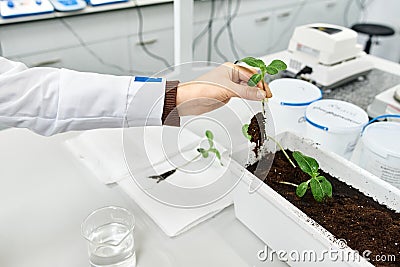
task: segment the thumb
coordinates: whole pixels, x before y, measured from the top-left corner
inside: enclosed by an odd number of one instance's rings
[[[232,92],[233,96],[255,101],[262,100],[266,98],[266,93],[258,88],[259,87],[251,87],[247,85],[244,85],[233,83],[232,89],[233,87],[234,92]]]

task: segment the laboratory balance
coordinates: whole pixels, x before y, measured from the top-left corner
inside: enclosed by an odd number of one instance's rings
[[[334,88],[347,83],[367,73],[373,68],[373,64],[368,59],[361,45],[357,43],[357,33],[350,29],[336,25],[317,23],[296,27],[289,43],[288,49],[277,54],[278,57],[288,63],[288,68],[286,72],[290,76],[307,80],[323,88]]]

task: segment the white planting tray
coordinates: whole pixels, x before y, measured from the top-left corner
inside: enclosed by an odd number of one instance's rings
[[[362,257],[355,261],[346,261],[348,255],[355,252],[338,240],[329,232],[293,205],[267,185],[263,184],[254,193],[249,193],[249,185],[256,177],[244,169],[244,176],[235,190],[234,202],[236,217],[270,247],[275,251],[281,250],[286,252],[287,263],[292,266],[374,266]],[[372,197],[380,203],[400,212],[400,190],[373,175],[354,164],[331,152],[326,152],[313,145],[311,141],[297,136],[291,133],[285,132],[276,137],[284,148],[300,151],[306,155],[316,158],[319,163],[321,169],[342,181],[356,188],[365,194]],[[303,253],[307,251],[313,251],[318,258],[317,260],[307,261],[299,260],[295,254],[289,255],[293,251]],[[333,250],[338,251],[337,256],[330,257],[327,253],[322,261],[317,261],[322,259],[323,254]]]

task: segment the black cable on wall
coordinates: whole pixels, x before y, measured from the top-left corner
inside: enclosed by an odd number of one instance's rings
[[[232,28],[231,26],[232,22],[237,15],[238,14],[241,2],[241,0],[237,0],[237,3],[234,11],[232,15],[230,11],[232,5],[233,4],[228,2],[229,7],[228,9],[229,11],[229,15],[227,21],[227,27],[230,43],[231,49],[234,55],[236,60],[239,60],[240,58],[239,54],[237,51],[235,44],[235,39],[233,35]]]
[[[148,49],[144,41],[143,34],[144,21],[143,16],[141,9],[136,0],[133,0],[135,4],[136,7],[135,8],[137,12],[138,16],[139,23],[138,24],[138,33],[139,41],[141,45],[142,48],[146,54],[155,59],[158,60],[164,64],[166,68],[169,68],[171,66],[167,60],[163,57],[155,54]]]
[[[230,46],[235,57],[239,58],[239,56],[236,49],[233,35],[231,29],[231,24],[233,20],[237,15],[239,10],[240,4],[240,0],[237,0],[237,4],[235,10],[232,15],[232,0],[228,0],[228,14],[226,19],[226,23],[219,29],[214,40],[214,46],[217,54],[225,61],[229,61],[227,57],[223,54],[219,47],[219,40],[225,30],[227,29],[228,34],[230,42]]]
[[[122,73],[131,73],[132,71],[133,70],[127,70],[116,64],[111,63],[107,62],[92,49],[88,46],[81,36],[75,31],[71,25],[64,20],[64,18],[60,18],[61,23],[72,33],[82,47],[91,55],[98,61],[103,65],[112,68],[121,72]],[[147,75],[148,73],[140,71],[134,71],[135,72],[142,75]]]
[[[210,11],[209,19],[206,25],[202,31],[194,38],[192,48],[193,54],[194,54],[196,47],[197,43],[208,33],[208,40],[207,55],[207,59],[210,63],[211,59],[212,45],[212,29],[213,23],[215,16],[215,0],[211,0],[211,4]]]
[[[212,10],[210,18],[208,24],[208,37],[207,54],[207,61],[210,62],[211,62],[212,54],[212,28],[214,16],[215,10],[215,0],[212,0],[211,5],[211,10]]]

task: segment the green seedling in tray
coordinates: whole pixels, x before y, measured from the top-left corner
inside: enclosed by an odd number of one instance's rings
[[[323,176],[319,174],[319,165],[317,161],[313,158],[305,155],[298,151],[294,151],[292,154],[298,165],[302,171],[310,176],[310,179],[297,185],[289,182],[279,181],[279,183],[291,185],[296,187],[296,195],[300,198],[304,196],[310,188],[312,194],[314,198],[317,202],[321,202],[328,198],[332,198],[332,186],[330,182]]]
[[[311,178],[305,182],[299,184],[296,189],[296,195],[299,197],[303,197],[309,188],[310,188],[313,196],[316,201],[321,202],[325,199],[329,197],[330,199],[332,196],[332,185],[325,177],[320,175],[318,171],[319,169],[319,165],[317,161],[313,158],[304,155],[298,151],[294,151],[293,156],[298,164],[301,170],[309,175]]]

